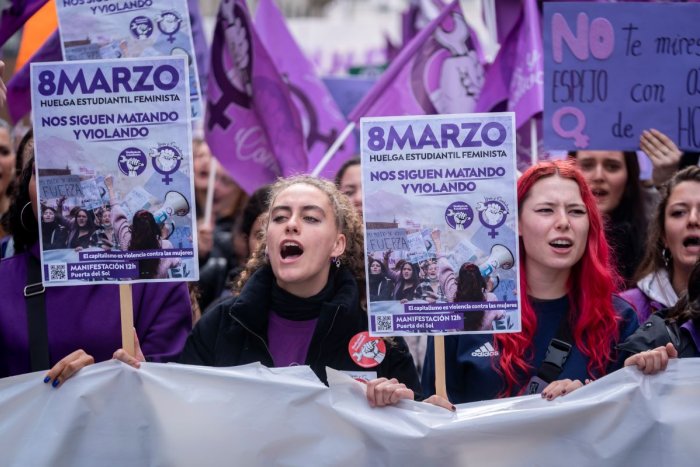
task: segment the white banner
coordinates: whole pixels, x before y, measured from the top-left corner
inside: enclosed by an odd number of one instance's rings
[[[224,369],[145,363],[140,371],[113,361],[88,367],[56,390],[42,383],[43,374],[35,373],[0,380],[0,466],[182,466],[327,465],[360,466],[386,465],[555,466],[662,466],[698,465],[700,445],[696,440],[700,417],[700,360],[672,361],[666,373],[647,378],[635,369],[623,369],[552,403],[535,396],[460,405],[455,413],[423,403],[403,401],[396,407],[371,409],[365,400],[362,384],[329,369],[330,390],[320,383],[307,367],[269,369],[256,365]]]

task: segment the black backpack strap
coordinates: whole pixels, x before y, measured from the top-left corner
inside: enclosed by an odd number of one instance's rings
[[[29,344],[31,368],[31,371],[36,371],[45,370],[50,368],[47,322],[45,300],[45,290],[42,282],[41,265],[38,259],[34,257],[31,253],[27,253],[27,281],[24,290],[24,294],[27,312]]]
[[[550,342],[544,359],[537,372],[536,376],[532,377],[528,385],[527,394],[536,394],[541,392],[548,384],[557,379],[562,372],[565,364],[572,350],[573,335],[572,335],[567,314],[563,316],[560,321],[558,330],[554,338]]]

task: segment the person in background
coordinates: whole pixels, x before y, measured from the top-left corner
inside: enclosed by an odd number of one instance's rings
[[[446,301],[446,298],[438,276],[438,265],[436,261],[431,259],[425,262],[427,264],[420,266],[424,273],[420,287],[421,295],[423,299],[430,303],[433,303],[437,301]]]
[[[646,251],[635,277],[635,286],[621,295],[634,306],[641,322],[645,321],[651,314],[663,308],[668,308],[674,305],[685,290],[691,270],[700,256],[700,166],[691,166],[675,174],[660,190],[660,200],[651,223]]]
[[[33,156],[33,141],[31,132],[22,140],[22,154],[27,161],[21,173],[9,213],[10,225],[16,252],[13,256],[0,261],[0,363],[0,378],[41,370],[50,370],[41,377],[55,387],[60,385],[80,367],[93,362],[107,360],[121,343],[121,329],[119,305],[119,287],[115,285],[54,286],[43,289],[48,341],[48,359],[50,368],[31,368],[27,310],[28,305],[23,292],[28,283],[28,269],[40,268],[39,255],[38,206]],[[182,283],[158,283],[154,284],[133,284],[132,289],[135,332],[141,339],[143,351],[151,361],[170,361],[180,353],[191,326],[191,315],[186,286]]]
[[[595,198],[581,172],[569,161],[540,162],[523,173],[516,184],[519,210],[520,280],[522,332],[514,333],[445,336],[446,381],[448,397],[454,404],[541,392],[550,400],[582,384],[587,379],[598,378],[620,367],[622,363],[617,357],[615,346],[633,333],[638,326],[636,314],[630,305],[615,295],[618,279],[612,264]],[[434,345],[430,337],[422,381],[425,395],[435,393]],[[544,376],[540,371],[549,348],[553,345],[568,348],[566,360],[554,362],[561,370]]]
[[[67,247],[74,250],[79,251],[83,250],[95,245],[93,235],[96,229],[94,221],[94,217],[93,213],[83,208],[76,209],[74,220],[71,223],[68,234],[67,243]]]
[[[197,206],[200,279],[198,283],[200,308],[204,310],[223,293],[226,287],[226,279],[229,271],[238,265],[242,259],[237,257],[233,248],[233,234],[236,225],[239,221],[248,198],[246,194],[231,177],[222,165],[218,165],[214,188],[213,205],[213,225],[204,225],[202,217],[204,215],[203,206]],[[210,151],[203,141],[199,147]]]
[[[393,295],[393,299],[405,303],[422,297],[419,295],[418,286],[420,285],[419,272],[418,267],[415,265],[406,261],[401,266],[399,272],[399,276],[395,283]]]
[[[41,211],[41,227],[43,246],[44,250],[59,249],[67,248],[68,230],[62,221],[64,218],[56,213],[62,211],[64,198],[58,200],[56,209],[48,206],[42,206]]]
[[[394,288],[394,285],[387,275],[385,267],[382,261],[375,259],[370,259],[369,268],[369,276],[367,280],[369,285],[369,298],[371,302],[382,301],[387,301],[392,299],[392,292]]]
[[[250,197],[236,226],[233,238],[233,247],[236,257],[241,260],[234,264],[226,275],[215,279],[220,282],[217,287],[221,289],[220,296],[209,305],[205,312],[218,306],[220,302],[231,296],[239,275],[244,270],[245,266],[264,238],[264,230],[267,223],[266,219],[270,194],[270,185],[264,185],[256,190]]]
[[[229,296],[237,277],[243,270],[246,264],[264,237],[264,232],[267,221],[266,217],[268,210],[271,185],[264,185],[259,188],[250,196],[234,229],[233,242],[233,249],[236,256],[239,260],[229,271],[227,284],[222,296]]]
[[[604,218],[606,239],[612,250],[618,272],[629,286],[643,253],[646,236],[647,216],[642,194],[643,190],[639,177],[640,170],[636,152],[608,151],[579,151],[572,154],[586,179],[596,201],[597,206]]]
[[[96,239],[97,239],[96,244],[105,251],[109,251],[115,248],[120,248],[116,238],[115,230],[112,224],[111,217],[111,209],[108,207],[98,209],[97,216],[100,220],[100,224],[95,233]],[[167,236],[163,237],[167,239]]]
[[[0,119],[0,238],[6,237],[8,232],[4,228],[2,220],[9,209],[16,173],[16,165],[17,159],[12,138],[12,127],[4,120]]]
[[[363,216],[362,193],[361,163],[359,157],[354,157],[345,162],[341,167],[338,172],[335,179],[335,183],[340,191],[350,198],[353,205],[357,211],[361,220]]]

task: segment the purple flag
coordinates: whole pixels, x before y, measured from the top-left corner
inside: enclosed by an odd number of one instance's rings
[[[198,0],[188,0],[188,4],[190,24],[193,40],[195,56],[196,60],[200,86],[203,87],[201,90],[203,96],[206,92],[205,86],[207,82],[207,78],[209,63],[209,49],[206,42],[202,19]]]
[[[473,112],[483,84],[484,73],[476,51],[476,37],[471,35],[457,1],[448,6],[410,42],[382,75],[378,82],[347,118],[356,123],[363,116],[391,116],[460,113]]]
[[[409,6],[401,15],[401,27],[402,39],[401,48],[407,45],[419,32],[442,12],[447,5],[443,0],[411,0]]]
[[[244,0],[222,0],[214,33],[207,91],[206,137],[213,153],[228,170],[236,181],[246,192],[251,193],[261,185],[272,182],[279,176],[285,176],[306,171],[308,164],[301,122],[289,91],[260,40],[253,26]]]
[[[477,112],[488,112],[503,100],[507,100],[507,110],[516,112],[516,127],[520,128],[535,115],[543,111],[544,101],[544,85],[542,38],[540,15],[537,7],[536,0],[525,0],[521,17],[500,49],[495,61],[488,70],[483,90],[477,106]]]
[[[0,13],[0,46],[4,45],[9,38],[22,27],[22,25],[42,7],[46,4],[48,0],[10,0],[7,5]]]
[[[47,62],[54,61],[62,61],[62,56],[60,38],[57,29],[22,68],[14,74],[7,84],[7,102],[10,117],[15,123],[30,112],[31,106],[30,69],[31,63]]]
[[[347,125],[347,121],[340,111],[329,91],[316,74],[314,67],[301,50],[288,30],[283,16],[272,0],[261,0],[255,15],[255,26],[261,41],[269,53],[278,71],[284,76],[303,124],[304,134],[308,156],[308,171],[313,170],[332,144]],[[332,179],[342,164],[355,153],[355,137],[351,135],[321,172],[321,176]]]

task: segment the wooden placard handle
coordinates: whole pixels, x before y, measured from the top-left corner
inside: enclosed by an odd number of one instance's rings
[[[446,399],[447,399],[445,372],[445,355],[444,336],[435,336],[434,339],[435,367],[435,382],[436,394]]]
[[[133,310],[132,288],[131,284],[119,284],[120,298],[121,331],[122,335],[122,347],[131,357],[135,356],[134,339]]]

